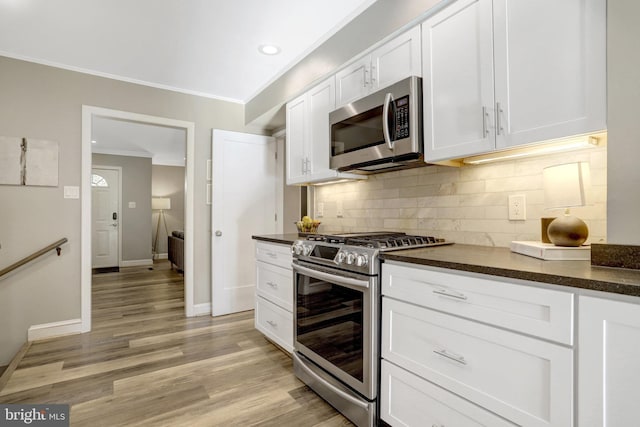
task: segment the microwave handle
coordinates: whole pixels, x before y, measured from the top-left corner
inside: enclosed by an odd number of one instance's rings
[[[391,139],[389,127],[388,116],[390,105],[393,100],[393,97],[391,93],[387,93],[385,97],[383,108],[383,115],[382,119],[383,129],[383,133],[384,139],[386,143],[390,150],[394,150],[394,141]]]

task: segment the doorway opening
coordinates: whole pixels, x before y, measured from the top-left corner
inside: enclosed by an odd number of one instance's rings
[[[82,106],[82,172],[81,223],[81,308],[82,332],[91,331],[91,300],[92,266],[92,191],[91,185],[92,165],[92,131],[95,121],[103,119],[110,119],[134,123],[145,124],[183,130],[186,134],[186,143],[184,195],[184,304],[186,317],[195,316],[194,291],[194,199],[195,173],[195,123],[185,121],[89,106]]]

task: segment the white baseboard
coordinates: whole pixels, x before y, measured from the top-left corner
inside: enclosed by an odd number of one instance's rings
[[[168,253],[158,253],[160,254],[156,254],[155,259],[168,259]]]
[[[28,341],[33,341],[56,337],[61,336],[82,333],[82,319],[72,319],[68,320],[37,325],[32,325],[28,330]]]
[[[140,260],[133,260],[121,261],[120,266],[121,267],[131,267],[142,266],[153,265],[153,259],[142,259]]]
[[[194,316],[198,316],[209,315],[211,314],[211,303],[204,303],[200,304],[195,304],[194,307]]]

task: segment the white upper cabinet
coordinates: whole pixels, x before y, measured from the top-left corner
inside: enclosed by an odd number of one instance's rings
[[[369,54],[357,60],[336,74],[336,108],[358,99],[370,93],[388,86],[409,76],[421,76],[421,62],[420,27],[418,26],[404,33],[376,49]]]
[[[492,27],[492,0],[461,0],[425,21],[422,26],[423,42],[423,68],[425,77],[423,81],[423,95],[425,160],[440,160],[489,151],[495,147],[495,136],[494,129],[490,124],[493,117],[494,91]]]
[[[524,0],[460,0],[425,21],[422,27],[423,68],[424,72],[425,158],[429,161],[457,158],[532,143],[606,129],[606,0],[541,0],[533,2]]]
[[[328,79],[286,104],[286,161],[287,181],[288,185],[313,183],[327,181],[332,179],[353,178],[363,179],[365,177],[352,174],[339,173],[329,168],[330,156],[330,139],[329,112],[335,108],[335,93],[334,76]]]
[[[306,121],[308,116],[307,111],[306,94],[305,94],[287,103],[286,108],[286,174],[287,184],[292,184],[300,182],[304,182],[306,173],[307,164],[306,141],[307,126]]]
[[[606,129],[606,0],[538,0],[534,2],[523,0],[494,0],[494,28],[496,99],[496,108],[500,108],[498,123],[496,146],[500,149],[545,140]]]

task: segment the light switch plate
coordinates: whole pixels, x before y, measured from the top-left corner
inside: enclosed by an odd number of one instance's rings
[[[315,216],[319,218],[323,217],[324,215],[324,203],[318,203],[316,209],[316,211]]]
[[[128,202],[128,208],[136,208],[136,202]]]
[[[67,199],[79,199],[79,187],[77,186],[64,186],[64,198]]]

